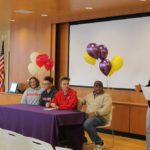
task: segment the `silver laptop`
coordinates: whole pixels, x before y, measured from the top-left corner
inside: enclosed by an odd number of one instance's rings
[[[9,90],[9,93],[16,93],[17,88],[18,84],[19,83],[14,82],[10,84],[12,85],[11,86]]]

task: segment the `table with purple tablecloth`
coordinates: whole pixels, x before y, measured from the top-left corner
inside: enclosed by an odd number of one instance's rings
[[[74,149],[80,150],[82,149],[83,133],[84,133],[82,125],[84,120],[84,113],[76,111],[64,110],[44,110],[44,107],[40,106],[29,105],[21,104],[18,104],[14,105],[0,105],[0,128],[7,129],[22,134],[26,136],[33,137],[42,140],[51,144],[54,146],[58,144],[59,139],[59,135],[62,133],[66,136],[69,136],[70,141],[74,144],[76,148]]]

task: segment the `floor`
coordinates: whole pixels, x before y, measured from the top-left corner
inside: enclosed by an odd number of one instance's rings
[[[113,143],[112,141],[113,141],[112,135],[106,134],[100,134],[102,138],[105,142],[105,144],[106,148],[104,149],[113,150],[145,150],[145,148],[146,142],[143,140],[139,140],[131,138],[124,137],[120,136],[114,136],[114,146],[113,148],[109,148],[112,147]],[[88,139],[88,144],[84,144],[84,150],[92,150],[94,146],[95,145],[91,144],[90,145],[91,141],[87,135],[86,136]]]

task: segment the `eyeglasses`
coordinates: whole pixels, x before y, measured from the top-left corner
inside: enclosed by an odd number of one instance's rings
[[[50,83],[43,83],[43,85],[50,85]]]

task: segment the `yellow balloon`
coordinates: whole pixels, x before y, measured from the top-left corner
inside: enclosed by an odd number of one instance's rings
[[[112,66],[111,69],[108,75],[109,77],[113,75],[115,71],[114,70]]]
[[[117,55],[113,57],[111,61],[111,69],[108,75],[110,77],[111,76],[123,66],[124,61],[122,57],[118,55]]]
[[[86,52],[84,52],[83,57],[85,61],[89,64],[94,65],[96,63],[96,59],[92,57]]]
[[[113,57],[111,63],[112,63],[112,67],[114,71],[118,71],[123,65],[124,61],[122,57],[118,55],[117,55]]]

